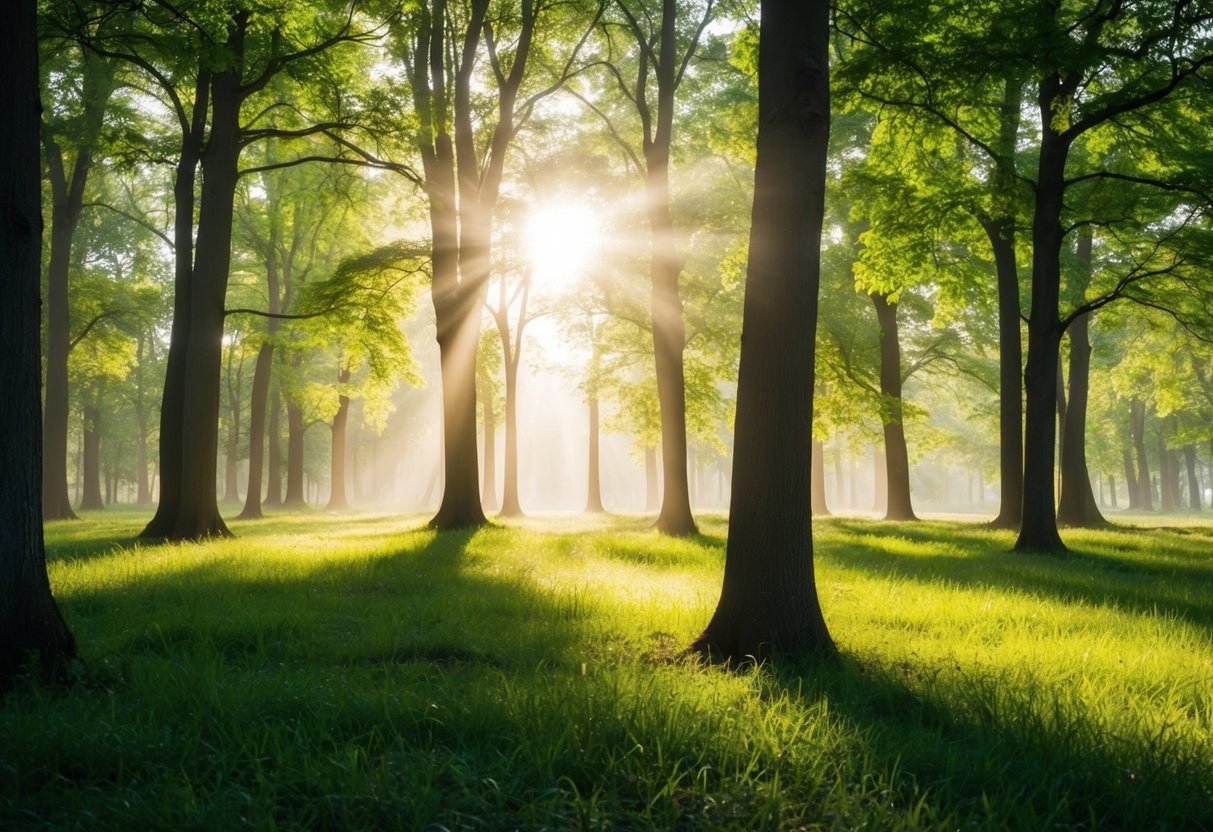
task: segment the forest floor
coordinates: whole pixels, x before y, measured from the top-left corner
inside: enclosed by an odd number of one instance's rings
[[[0,705],[0,828],[259,829],[1213,829],[1213,522],[1195,520],[1173,528],[1064,533],[1074,551],[1065,557],[1012,554],[1013,535],[959,522],[896,524],[840,518],[816,522],[819,594],[842,660],[736,671],[702,666],[681,653],[709,618],[719,593],[726,525],[705,517],[701,536],[680,540],[658,537],[638,518],[551,518],[439,535],[420,529],[425,519],[309,513],[232,524],[238,538],[199,545],[144,545],[135,541],[143,516],[109,511],[48,527],[51,582],[84,656],[68,690],[19,689]]]

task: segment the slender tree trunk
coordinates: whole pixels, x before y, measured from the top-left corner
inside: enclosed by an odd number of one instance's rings
[[[1141,502],[1138,484],[1131,451],[1127,446],[1122,449],[1122,456],[1124,469],[1126,490],[1129,503],[1128,508],[1131,510],[1139,509]]]
[[[1147,511],[1153,511],[1152,477],[1149,466],[1145,442],[1145,404],[1135,397],[1130,404],[1130,420],[1131,434],[1137,456],[1138,472],[1137,480],[1139,484],[1140,508]]]
[[[505,437],[503,484],[503,492],[500,517],[519,517],[524,514],[519,500],[519,478],[517,407],[518,366],[516,361],[512,358],[504,362],[505,384]]]
[[[225,484],[223,502],[239,502],[238,473],[240,398],[238,385],[230,401],[228,431],[225,454]]]
[[[840,438],[837,443],[837,450],[833,459],[834,485],[834,494],[836,507],[840,508],[844,507],[844,482],[842,460],[842,442]]]
[[[487,512],[497,509],[496,464],[496,435],[497,425],[495,403],[492,393],[492,380],[482,372],[481,377],[483,395],[481,397],[483,412],[484,446],[483,479],[481,502]]]
[[[873,511],[880,514],[886,513],[888,506],[888,472],[886,455],[881,448],[873,447],[873,462],[874,490]]]
[[[829,516],[830,514],[825,494],[824,466],[824,446],[821,440],[813,439],[811,446],[811,511],[814,516]]]
[[[19,673],[33,664],[44,678],[59,677],[76,654],[76,645],[52,598],[46,569],[42,525],[42,418],[40,396],[40,266],[42,226],[38,130],[40,106],[36,40],[36,3],[22,0],[7,7],[5,23],[0,28],[0,150],[0,294],[0,344],[4,349],[0,367],[0,387],[9,399],[0,410],[0,518],[0,689],[8,686]]]
[[[1108,482],[1110,497],[1111,508],[1118,509],[1118,501],[1115,475],[1108,475]]]
[[[266,461],[267,473],[266,495],[263,501],[263,507],[278,508],[282,506],[283,499],[282,484],[282,464],[280,418],[281,414],[281,399],[280,390],[277,385],[273,385],[269,406],[267,430],[267,457]]]
[[[83,490],[80,508],[84,510],[101,510],[105,506],[101,490],[100,449],[101,414],[100,408],[96,403],[83,407]]]
[[[150,504],[152,498],[147,450],[148,446],[148,415],[145,400],[145,382],[144,365],[146,344],[148,359],[154,354],[154,336],[150,335],[146,338],[140,336],[137,347],[135,370],[136,389],[135,408],[137,429],[136,470],[136,503],[141,506]]]
[[[815,339],[829,121],[828,34],[829,3],[824,0],[762,0],[760,17],[759,82],[759,131],[738,389],[733,484],[724,579],[718,608],[694,648],[732,662],[760,660],[785,652],[832,652],[834,647],[817,599],[813,562],[810,479]]]
[[[875,293],[869,296],[875,307],[880,329],[881,360],[880,377],[887,477],[887,505],[884,520],[916,520],[911,499],[908,453],[904,431],[899,332],[897,321],[897,304],[889,302],[889,296]]]
[[[304,455],[305,451],[304,438],[305,425],[302,407],[288,396],[286,405],[288,429],[286,490],[282,505],[283,509],[296,510],[306,508],[307,503],[304,485]],[[297,356],[293,362],[301,362],[301,357]]]
[[[589,427],[588,460],[587,500],[584,512],[589,513],[602,513],[606,510],[603,505],[601,494],[601,482],[599,448],[600,433],[599,418],[599,404],[596,393],[591,392],[589,400]]]
[[[1188,504],[1190,509],[1194,512],[1198,512],[1202,510],[1201,490],[1197,472],[1196,448],[1194,444],[1188,443],[1183,449],[1186,467],[1189,499]]]
[[[262,517],[262,488],[265,434],[265,420],[274,346],[268,341],[263,343],[259,349],[255,365],[253,382],[250,397],[249,458],[248,480],[244,507],[239,515],[239,519],[257,519]]]
[[[1167,513],[1177,511],[1178,505],[1172,486],[1174,479],[1171,468],[1171,459],[1160,427],[1157,443],[1159,462],[1159,483],[1160,511]]]
[[[1089,314],[1081,314],[1068,327],[1070,346],[1069,377],[1069,399],[1066,405],[1062,433],[1061,470],[1062,484],[1057,516],[1059,522],[1069,526],[1084,527],[1104,527],[1108,524],[1100,511],[1092,491],[1085,453],[1086,415],[1088,406],[1091,347],[1089,340]],[[1090,226],[1086,226],[1079,233],[1077,244],[1078,271],[1080,275],[1078,296],[1080,300],[1089,281],[1093,236]]]
[[[331,511],[344,510],[349,508],[346,487],[346,439],[350,400],[348,396],[341,392],[339,396],[339,407],[331,426],[331,435],[330,498],[326,508]],[[338,385],[349,383],[350,369],[343,367],[338,374]]]

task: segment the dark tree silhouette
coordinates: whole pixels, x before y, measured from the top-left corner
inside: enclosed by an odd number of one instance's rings
[[[21,0],[7,7],[5,25],[0,27],[0,156],[0,294],[5,298],[0,306],[0,387],[9,399],[0,410],[0,540],[0,687],[9,682],[31,660],[47,676],[55,675],[75,654],[75,643],[52,598],[46,571],[41,512],[42,506],[39,291],[42,225],[39,153],[39,103],[34,0]]]
[[[764,0],[761,5],[759,60],[759,130],[739,377],[729,534],[722,593],[714,616],[693,647],[715,658],[733,662],[764,658],[778,651],[834,650],[820,607],[814,581],[810,503],[811,436],[816,325],[829,120],[828,0]]]

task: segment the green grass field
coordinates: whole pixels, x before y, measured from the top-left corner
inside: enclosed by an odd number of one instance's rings
[[[17,690],[0,709],[0,829],[856,829],[1213,829],[1213,525],[1196,522],[1176,529],[1069,532],[1070,557],[1012,555],[1012,535],[949,521],[894,525],[838,518],[817,524],[818,580],[826,617],[844,656],[838,664],[767,667],[739,672],[698,665],[680,655],[711,614],[719,591],[726,527],[710,517],[695,540],[661,539],[636,519],[556,519],[440,536],[420,529],[423,518],[301,515],[233,525],[239,539],[199,545],[137,545],[141,515],[109,512],[48,527],[52,585],[85,657],[69,690]]]

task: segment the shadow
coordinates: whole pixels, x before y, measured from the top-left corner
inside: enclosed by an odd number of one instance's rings
[[[963,587],[988,586],[1021,591],[1035,596],[1110,606],[1138,614],[1172,613],[1193,624],[1213,632],[1213,573],[1213,550],[1194,551],[1187,535],[1165,531],[1152,533],[1153,549],[1143,552],[1136,529],[1091,530],[1079,541],[1070,540],[1070,551],[1060,555],[1011,552],[1003,543],[1012,540],[1012,533],[996,532],[984,527],[932,522],[905,524],[870,524],[845,520],[835,520],[821,524],[815,550],[843,567],[919,582],[956,584]],[[1130,550],[1138,554],[1132,559],[1117,553]]]
[[[879,667],[847,655],[827,660],[792,662],[755,671],[768,677],[773,699],[783,696],[807,711],[826,711],[862,740],[841,767],[853,781],[858,803],[875,802],[876,827],[881,827],[879,813],[887,808],[899,828],[1138,829],[1207,829],[1212,821],[1207,767],[1189,754],[1169,748],[1160,736],[1149,746],[1110,742],[1105,729],[1089,720],[1077,694],[1071,701],[1002,676],[943,678],[929,668]],[[848,819],[842,816],[833,828],[849,828]],[[933,815],[939,806],[951,811],[945,816]],[[893,782],[880,785],[881,773]]]

